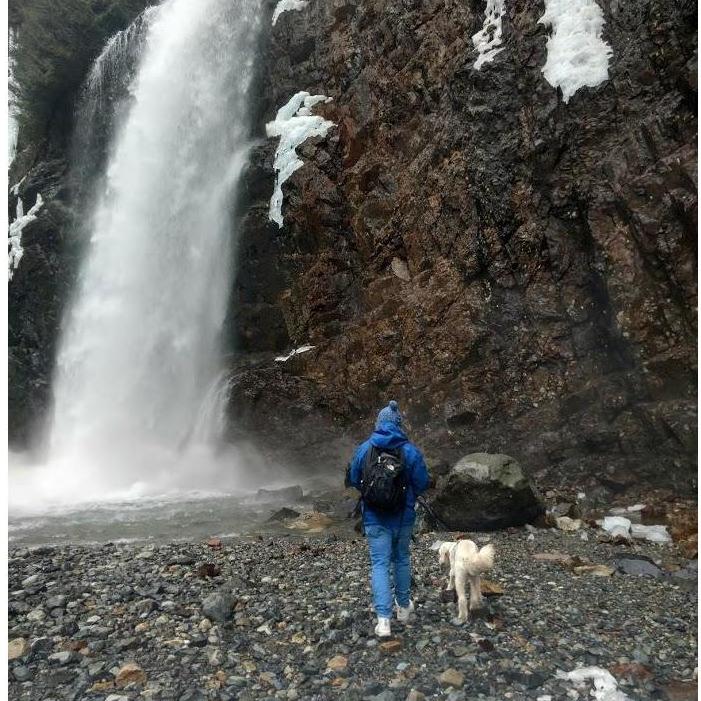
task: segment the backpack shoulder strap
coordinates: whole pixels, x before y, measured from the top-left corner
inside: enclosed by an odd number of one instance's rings
[[[377,455],[377,449],[374,445],[370,444],[369,448],[366,453],[364,461],[364,469],[371,465]]]

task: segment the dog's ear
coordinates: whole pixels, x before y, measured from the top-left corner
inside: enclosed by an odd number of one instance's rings
[[[429,547],[433,551],[438,551],[443,543],[445,541],[441,541],[437,540]]]

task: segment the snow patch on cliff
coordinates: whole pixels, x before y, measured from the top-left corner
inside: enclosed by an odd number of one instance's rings
[[[274,359],[276,363],[277,362],[285,362],[295,356],[309,351],[317,347],[313,345],[303,345],[293,350],[285,356],[278,356]]]
[[[308,0],[280,0],[277,4],[272,17],[272,25],[275,25],[280,15],[285,11],[300,10],[308,5]]]
[[[602,40],[604,20],[602,9],[594,0],[545,0],[545,12],[538,22],[552,27],[552,33],[547,43],[547,60],[542,72],[549,84],[562,89],[564,103],[567,103],[572,95],[583,86],[595,87],[608,79],[608,68],[609,60],[613,52],[609,44]]]
[[[320,102],[330,102],[331,98],[321,95],[311,95],[305,91],[299,91],[286,104],[278,110],[275,120],[266,125],[267,137],[281,137],[275,154],[274,167],[276,174],[275,188],[270,202],[269,219],[276,222],[281,229],[283,225],[282,206],[283,200],[282,185],[303,163],[296,153],[296,148],[311,136],[325,136],[334,123],[321,117],[312,114],[312,107]]]
[[[36,202],[26,215],[24,213],[24,207],[21,198],[18,198],[16,209],[16,219],[9,225],[8,242],[8,274],[9,280],[12,280],[14,271],[18,266],[23,255],[23,249],[21,245],[21,238],[22,230],[31,222],[37,218],[37,214],[43,205],[43,200],[40,194],[37,194]]]
[[[473,66],[476,70],[480,70],[481,66],[485,63],[491,62],[498,53],[502,51],[504,47],[501,47],[502,39],[502,18],[505,12],[505,0],[487,0],[483,28],[472,36],[472,40],[478,52],[478,57]]]

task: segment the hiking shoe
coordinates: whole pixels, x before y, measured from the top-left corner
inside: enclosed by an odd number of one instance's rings
[[[375,630],[375,635],[378,637],[391,637],[391,632],[390,619],[383,617],[378,617],[378,621]]]
[[[396,614],[398,622],[406,623],[409,619],[410,615],[414,610],[414,603],[410,600],[408,607],[404,607],[397,605],[397,610]]]

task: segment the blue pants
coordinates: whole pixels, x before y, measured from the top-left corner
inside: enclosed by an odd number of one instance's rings
[[[377,525],[368,525],[365,529],[369,547],[371,563],[371,583],[375,612],[378,617],[391,618],[393,606],[393,595],[390,577],[390,567],[393,567],[394,595],[399,606],[405,607],[409,605],[411,580],[410,547],[413,524],[395,528],[388,528]]]

